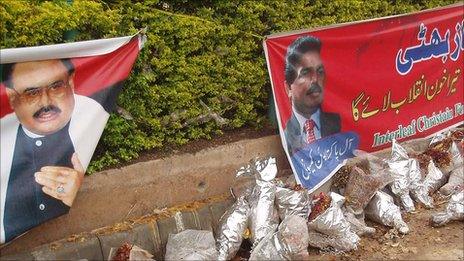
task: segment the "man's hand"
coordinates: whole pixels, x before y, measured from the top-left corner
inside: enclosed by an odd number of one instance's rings
[[[74,200],[81,185],[82,181],[84,177],[84,170],[80,161],[76,153],[74,153],[71,159],[74,168],[51,166],[45,166],[40,169],[40,171],[35,173],[35,178],[36,182],[43,186],[42,191],[46,194],[57,199],[62,201],[65,204],[71,207]]]

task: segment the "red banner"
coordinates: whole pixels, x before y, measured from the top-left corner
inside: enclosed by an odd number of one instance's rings
[[[368,151],[374,151],[389,147],[393,138],[399,141],[429,136],[444,129],[463,122],[464,116],[463,64],[464,58],[464,9],[462,4],[410,14],[298,32],[287,33],[269,36],[264,42],[264,46],[276,104],[280,131],[283,133],[292,114],[292,96],[298,95],[295,88],[289,88],[288,80],[299,79],[301,71],[295,71],[297,75],[292,78],[290,74],[286,74],[286,66],[289,62],[288,54],[291,46],[297,39],[308,36],[319,40],[321,67],[309,67],[307,74],[313,74],[313,80],[323,82],[321,112],[337,113],[341,120],[341,132],[353,131],[359,135],[359,148]],[[288,143],[282,135],[283,143]]]

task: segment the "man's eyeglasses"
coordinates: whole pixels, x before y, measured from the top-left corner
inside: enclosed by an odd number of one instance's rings
[[[67,77],[66,80],[60,80],[53,83],[47,86],[42,87],[38,87],[28,88],[24,91],[20,93],[13,89],[19,97],[22,100],[28,103],[34,103],[38,101],[42,96],[44,92],[48,92],[46,93],[51,97],[57,98],[62,97],[66,92],[68,86],[69,88],[69,80]]]

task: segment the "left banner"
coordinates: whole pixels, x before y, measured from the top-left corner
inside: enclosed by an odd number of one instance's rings
[[[145,36],[140,33],[134,36],[43,46],[0,50],[1,66],[0,101],[1,170],[0,175],[0,244],[8,242],[32,228],[53,218],[66,214],[69,210],[76,196],[91,158],[111,112],[116,104],[116,99],[125,79],[129,76],[132,67],[145,40]]]

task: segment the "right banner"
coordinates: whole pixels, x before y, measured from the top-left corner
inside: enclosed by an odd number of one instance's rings
[[[440,131],[464,123],[464,85],[463,81],[464,51],[464,3],[410,14],[320,28],[270,35],[263,41],[273,92],[282,143],[298,181],[311,192],[321,186],[342,166],[345,160],[353,156],[353,150],[360,149],[370,152],[389,147],[393,139],[400,141],[430,136]]]

